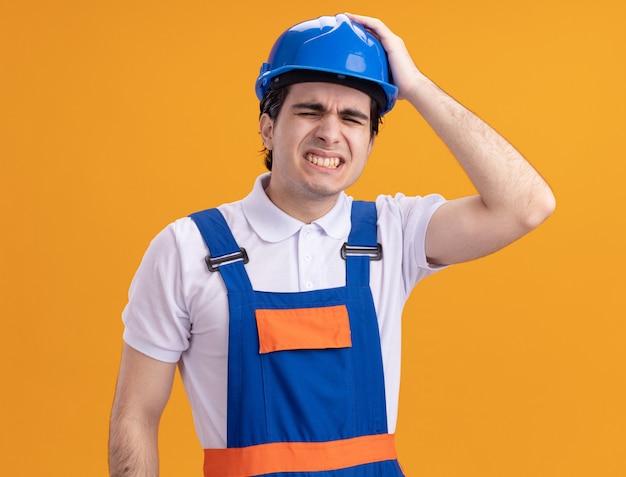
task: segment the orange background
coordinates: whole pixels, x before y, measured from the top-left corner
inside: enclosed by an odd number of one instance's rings
[[[370,1],[274,2],[4,0],[0,5],[0,87],[1,320],[0,475],[106,476],[107,425],[121,347],[121,314],[130,280],[150,239],[167,223],[190,212],[243,197],[262,170],[253,83],[275,37],[288,26],[303,19],[348,10],[380,17],[405,39],[419,66],[437,83],[505,134],[547,178],[558,196],[557,212],[544,226],[502,252],[479,261],[450,268],[419,285],[406,310],[403,378],[398,441],[401,460],[408,476],[625,476],[626,472],[625,221],[625,162],[626,8],[621,0],[526,0]],[[436,190],[451,198],[472,193],[472,188],[443,145],[408,105],[401,104],[388,116],[364,176],[350,193],[369,200],[379,193],[427,194]],[[200,476],[201,455],[182,388],[178,380],[161,426],[161,464],[163,476]]]

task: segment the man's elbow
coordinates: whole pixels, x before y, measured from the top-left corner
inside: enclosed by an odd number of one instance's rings
[[[525,230],[530,231],[536,228],[552,215],[556,207],[556,199],[550,188],[547,185],[542,191],[534,196],[529,202],[521,219],[522,226]]]

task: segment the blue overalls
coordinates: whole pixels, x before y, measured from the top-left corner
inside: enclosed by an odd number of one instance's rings
[[[262,475],[268,477],[382,477],[403,476],[396,457],[393,435],[388,435],[382,360],[378,325],[369,282],[370,249],[376,250],[376,211],[374,203],[354,201],[351,214],[352,228],[342,254],[346,261],[346,285],[338,288],[291,293],[262,292],[253,290],[244,266],[249,258],[236,242],[221,213],[215,208],[191,215],[211,252],[206,260],[211,271],[219,270],[228,291],[230,320],[229,326],[227,422],[227,449],[205,449],[204,477],[249,477]]]

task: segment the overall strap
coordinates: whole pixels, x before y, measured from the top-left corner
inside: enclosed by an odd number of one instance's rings
[[[245,249],[239,247],[233,236],[231,231],[220,211],[214,208],[190,214],[190,216],[198,228],[209,250],[209,254],[205,259],[210,272],[220,272],[229,292],[252,290],[252,285],[243,265],[249,261]]]
[[[346,284],[349,286],[369,286],[370,260],[382,260],[382,247],[377,241],[377,217],[376,204],[373,202],[357,201],[353,201],[351,213],[352,228],[348,238],[348,242],[342,248],[341,256],[346,260]]]

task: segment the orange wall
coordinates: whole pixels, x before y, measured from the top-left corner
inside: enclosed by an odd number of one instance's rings
[[[121,313],[131,277],[151,237],[167,223],[194,210],[237,199],[246,193],[262,168],[253,82],[274,38],[288,25],[309,17],[349,10],[381,17],[404,38],[420,67],[446,90],[499,129],[526,154],[552,185],[558,197],[558,211],[542,228],[495,256],[446,270],[419,285],[407,308],[398,450],[407,473],[413,476],[626,476],[625,267],[624,166],[626,9],[622,0],[426,1],[267,2],[149,1],[23,1],[0,4],[0,202],[2,209],[0,361],[3,388],[0,397],[0,475],[106,476],[107,424],[121,346]],[[420,194],[438,191],[452,198],[473,190],[443,146],[407,104],[400,104],[388,117],[366,172],[351,194],[370,199],[378,192]],[[182,388],[178,382],[162,425],[162,476],[199,475],[201,459]]]

